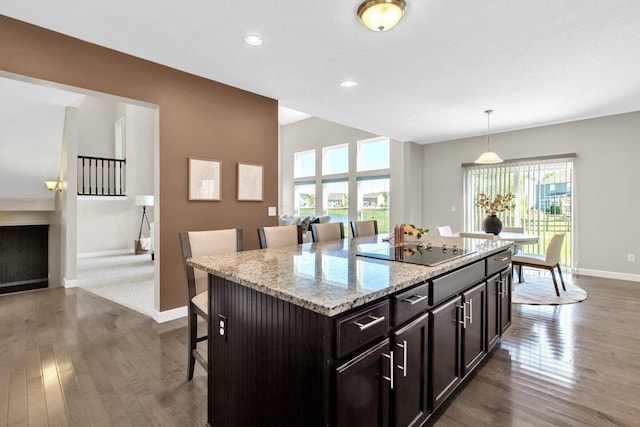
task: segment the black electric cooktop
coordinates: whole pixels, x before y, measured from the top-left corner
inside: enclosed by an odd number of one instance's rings
[[[403,262],[428,266],[434,266],[464,256],[477,252],[477,251],[463,249],[456,246],[438,246],[411,244],[405,244],[402,246],[394,246],[385,243],[379,244],[364,244],[357,246],[356,255],[373,258]]]

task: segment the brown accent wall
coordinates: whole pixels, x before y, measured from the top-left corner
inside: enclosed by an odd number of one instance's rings
[[[160,125],[160,217],[161,223],[160,310],[164,311],[185,305],[184,278],[178,238],[179,231],[238,227],[244,229],[245,249],[258,248],[256,227],[276,224],[275,218],[267,216],[267,206],[277,206],[277,101],[108,49],[9,18],[0,15],[0,70],[142,101],[159,105]],[[189,156],[220,160],[222,164],[222,202],[188,202],[188,160]],[[236,202],[237,161],[264,165],[264,202]]]

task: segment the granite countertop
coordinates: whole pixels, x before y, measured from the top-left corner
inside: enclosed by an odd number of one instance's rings
[[[511,242],[453,237],[428,237],[433,246],[453,245],[476,252],[432,267],[365,257],[356,255],[359,245],[389,245],[380,236],[349,238],[338,241],[305,244],[282,248],[254,250],[191,258],[186,262],[191,266],[321,314],[331,317],[416,284],[510,247]]]

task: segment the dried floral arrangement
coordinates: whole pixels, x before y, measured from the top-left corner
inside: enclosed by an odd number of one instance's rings
[[[515,208],[515,204],[514,201],[515,197],[511,192],[504,195],[496,194],[493,198],[484,193],[479,193],[477,196],[475,205],[483,208],[487,215],[492,216],[505,211]]]

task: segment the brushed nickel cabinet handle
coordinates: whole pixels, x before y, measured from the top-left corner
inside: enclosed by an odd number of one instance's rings
[[[407,375],[407,358],[408,344],[406,340],[403,340],[403,344],[397,344],[397,346],[403,349],[403,365],[397,365],[397,367],[403,371],[403,376],[406,377]]]
[[[390,385],[390,389],[393,390],[394,388],[394,368],[393,370],[394,364],[394,352],[390,350],[389,354],[382,353],[382,357],[383,356],[390,359],[390,374],[388,377],[383,375],[382,378],[385,380],[389,381]]]
[[[385,316],[376,317],[372,315],[368,315],[369,318],[373,319],[373,320],[365,324],[355,321],[352,323],[359,327],[359,331],[363,331],[373,326],[374,325],[379,323],[385,320]]]
[[[466,313],[466,303],[462,303],[464,304],[460,306],[457,306],[458,309],[462,309],[462,318],[461,322],[460,320],[457,322],[463,325],[463,329],[466,329],[466,319],[467,321]]]
[[[418,294],[414,294],[413,296],[405,298],[401,301],[411,303],[409,304],[414,305],[423,301],[427,299],[428,295],[423,296]]]

